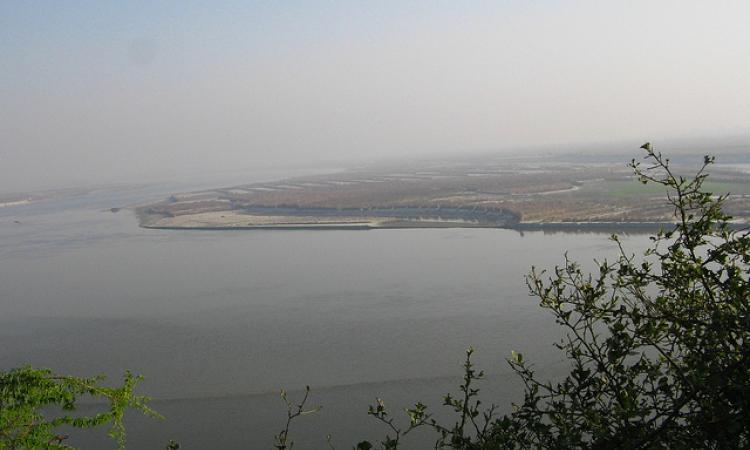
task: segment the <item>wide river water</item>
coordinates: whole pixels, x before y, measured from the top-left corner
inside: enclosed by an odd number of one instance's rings
[[[162,449],[169,439],[177,439],[184,449],[269,449],[287,414],[277,392],[284,387],[294,400],[306,384],[312,386],[310,405],[323,405],[322,411],[292,423],[295,448],[325,448],[329,432],[337,449],[350,448],[357,440],[382,438],[387,431],[365,413],[378,396],[396,411],[420,399],[439,413],[442,394],[457,391],[465,348],[477,347],[476,363],[489,375],[480,385],[485,403],[496,402],[507,412],[511,401],[520,399],[519,385],[504,360],[514,350],[521,352],[545,375],[553,376],[565,370],[563,358],[551,345],[561,335],[552,318],[528,293],[523,278],[532,266],[549,269],[562,262],[564,253],[582,262],[616,254],[607,234],[550,234],[494,229],[428,229],[349,231],[172,231],[140,229],[130,210],[113,213],[108,209],[165,197],[168,187],[111,188],[68,199],[0,209],[0,370],[30,363],[75,375],[106,374],[114,382],[127,368],[146,377],[139,390],[153,397],[152,406],[167,417],[163,422],[128,415],[128,449]],[[95,449],[113,448],[102,432],[86,432],[69,443]],[[625,245],[634,252],[646,247],[646,236],[624,237]],[[408,448],[429,447],[427,437],[417,434],[406,441]]]

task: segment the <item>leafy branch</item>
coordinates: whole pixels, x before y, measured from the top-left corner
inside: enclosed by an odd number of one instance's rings
[[[108,434],[121,450],[125,448],[126,440],[124,421],[124,412],[129,409],[136,410],[154,418],[163,418],[148,406],[149,398],[135,394],[135,387],[143,378],[126,371],[121,387],[107,387],[100,385],[105,377],[84,378],[54,375],[50,370],[24,367],[0,373],[0,449],[34,448],[71,449],[64,443],[68,436],[57,432],[58,428],[64,425],[80,428],[90,428],[109,424],[110,428]],[[83,395],[106,400],[108,404],[107,410],[90,416],[77,416],[70,413],[75,410],[78,399]],[[52,405],[62,409],[62,414],[56,416],[50,413]]]
[[[286,391],[282,389],[280,395],[287,407],[287,417],[285,426],[275,437],[275,443],[274,448],[278,450],[293,449],[294,442],[289,437],[290,428],[292,421],[298,417],[314,413],[320,410],[322,407],[318,406],[310,409],[304,409],[310,393],[310,387],[306,386],[304,395],[302,399],[299,403],[295,404],[290,400],[288,399]]]

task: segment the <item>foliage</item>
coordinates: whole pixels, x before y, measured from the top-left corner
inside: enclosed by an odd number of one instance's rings
[[[281,430],[275,437],[275,441],[274,448],[278,450],[292,450],[294,443],[289,437],[290,426],[293,420],[297,417],[315,413],[321,409],[321,407],[314,407],[310,409],[305,408],[310,392],[310,387],[306,386],[304,396],[300,402],[296,404],[287,398],[287,393],[285,390],[281,390],[280,396],[285,403],[287,408],[287,418],[284,429]]]
[[[586,274],[577,263],[568,259],[550,274],[533,269],[527,280],[530,291],[565,331],[567,336],[556,345],[570,362],[570,374],[557,381],[540,380],[521,354],[513,353],[508,363],[525,385],[523,402],[509,415],[494,418],[494,405],[481,411],[472,383],[483,375],[474,371],[468,351],[460,398],[447,396],[444,403],[457,413],[459,420],[449,428],[434,421],[422,403],[407,411],[411,425],[402,433],[379,400],[369,413],[392,430],[379,447],[388,450],[399,448],[400,438],[417,426],[431,427],[438,433],[435,448],[473,449],[504,448],[742,448],[750,447],[750,279],[750,237],[747,231],[736,230],[721,207],[728,196],[715,196],[703,190],[707,167],[715,160],[706,155],[703,166],[694,177],[687,178],[673,173],[668,160],[645,143],[647,168],[633,160],[631,165],[640,181],[664,186],[675,214],[676,227],[652,237],[652,246],[640,257],[627,253],[616,236],[612,237],[621,250],[615,262],[598,261],[598,273]],[[374,446],[364,441],[356,449],[367,450]]]
[[[458,419],[451,425],[443,425],[433,418],[432,414],[426,412],[427,408],[423,403],[418,403],[412,408],[405,410],[410,420],[407,428],[403,430],[397,427],[394,420],[390,415],[381,399],[377,399],[377,404],[369,407],[368,414],[387,425],[395,435],[386,435],[385,440],[379,443],[382,450],[393,450],[398,449],[402,438],[414,429],[426,426],[432,428],[437,433],[438,437],[435,443],[435,448],[481,449],[491,445],[492,429],[494,421],[496,406],[492,405],[484,410],[480,409],[482,402],[478,399],[479,389],[472,387],[474,382],[484,378],[484,371],[477,372],[474,368],[471,358],[474,352],[474,348],[469,348],[466,352],[466,358],[463,366],[464,372],[463,381],[459,387],[460,393],[457,398],[448,393],[443,399],[443,405],[449,407]],[[355,450],[369,450],[373,448],[372,444],[366,440],[356,446]]]
[[[64,441],[69,437],[58,430],[62,426],[71,426],[77,428],[88,428],[106,425],[111,426],[108,433],[115,441],[119,449],[125,449],[126,438],[122,415],[128,409],[134,409],[154,417],[161,417],[147,406],[148,398],[134,394],[134,388],[141,377],[126,372],[121,387],[102,387],[103,377],[85,378],[55,375],[50,370],[24,367],[0,373],[0,449],[71,449]],[[109,404],[107,410],[91,416],[73,415],[78,399],[85,395],[93,398],[106,400]]]

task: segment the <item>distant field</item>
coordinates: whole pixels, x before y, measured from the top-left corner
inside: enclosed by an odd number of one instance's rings
[[[750,194],[750,183],[734,182],[709,182],[711,181],[705,183],[705,188],[709,191],[715,194],[724,194],[728,193],[735,194]]]
[[[594,193],[611,197],[622,198],[662,195],[667,190],[662,186],[650,183],[645,185],[636,180],[629,181],[623,180],[609,180],[590,184],[581,189],[581,194],[590,194]],[[703,188],[715,194],[750,194],[750,183],[732,182],[718,182],[706,181]]]
[[[333,223],[348,222],[380,227],[395,220],[412,226],[416,223],[423,227],[452,226],[486,226],[511,225],[519,220],[528,223],[551,222],[649,222],[671,220],[671,211],[665,200],[667,189],[655,183],[643,184],[632,177],[632,172],[621,165],[581,164],[569,165],[533,160],[450,164],[346,171],[328,175],[235,186],[211,191],[177,194],[163,201],[141,207],[137,211],[142,225],[159,228],[235,228],[277,226],[327,226]],[[714,194],[732,193],[747,196],[731,199],[733,215],[750,221],[750,176],[731,168],[713,173],[703,187]],[[688,164],[673,168],[680,173],[690,173],[694,168]]]

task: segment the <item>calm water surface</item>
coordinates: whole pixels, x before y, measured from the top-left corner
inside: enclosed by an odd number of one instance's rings
[[[357,439],[382,437],[386,432],[364,414],[376,396],[397,409],[420,400],[439,410],[441,395],[457,388],[464,349],[471,345],[478,349],[477,363],[490,374],[483,386],[487,401],[507,406],[518,397],[518,385],[503,360],[513,350],[523,352],[544,374],[558,374],[565,365],[550,344],[560,336],[552,320],[527,293],[523,278],[532,265],[549,268],[562,262],[564,251],[580,262],[615,254],[607,235],[524,233],[506,230],[437,229],[431,230],[323,231],[165,231],[141,229],[128,209],[113,215],[108,208],[163,198],[165,189],[134,187],[98,191],[85,196],[0,210],[0,369],[27,364],[50,367],[59,372],[83,375],[102,373],[116,379],[126,368],[146,376],[141,390],[154,398],[153,406],[168,417],[162,423],[131,416],[129,423],[129,449],[159,449],[172,437],[186,449],[270,448],[286,413],[277,393],[282,386],[296,396],[305,385],[313,387],[312,403],[325,406],[319,414],[301,419],[293,430],[299,448],[325,448],[325,435],[330,432],[338,448],[350,448]],[[101,433],[88,433],[72,443],[91,448],[112,448]],[[648,244],[645,236],[626,237],[625,244],[635,251]],[[424,447],[423,436],[416,435],[409,448]]]

